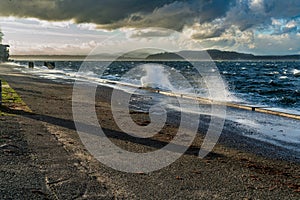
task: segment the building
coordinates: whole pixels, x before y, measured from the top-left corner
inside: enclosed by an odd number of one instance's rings
[[[9,45],[6,45],[0,44],[0,62],[5,62],[9,61]]]

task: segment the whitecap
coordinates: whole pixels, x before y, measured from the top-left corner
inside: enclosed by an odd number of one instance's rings
[[[286,76],[283,76],[279,77],[279,79],[288,79],[288,77]]]
[[[296,69],[293,70],[293,75],[296,77],[300,77],[300,70]]]
[[[229,74],[229,72],[225,71],[223,71],[222,74]]]
[[[278,71],[274,71],[269,74],[275,75],[280,73]]]

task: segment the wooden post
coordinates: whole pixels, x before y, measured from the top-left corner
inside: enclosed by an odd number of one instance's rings
[[[30,61],[28,64],[29,69],[30,68],[34,68],[34,62]]]

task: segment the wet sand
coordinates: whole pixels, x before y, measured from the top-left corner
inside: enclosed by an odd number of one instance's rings
[[[219,143],[206,158],[201,159],[196,156],[204,136],[200,132],[194,143],[184,155],[174,163],[163,169],[150,173],[139,173],[133,174],[120,172],[113,170],[94,159],[80,142],[72,117],[72,84],[63,84],[22,74],[13,70],[11,66],[0,65],[0,77],[5,79],[10,85],[22,98],[32,112],[16,110],[12,107],[5,110],[15,116],[0,116],[1,131],[0,140],[0,160],[1,164],[0,169],[1,184],[0,199],[46,199],[110,199],[114,198],[131,199],[275,199],[300,199],[300,167],[299,162],[289,151],[251,139],[244,137],[237,133],[242,130],[231,131],[234,124],[227,123]],[[98,94],[96,106],[99,120],[107,135],[114,143],[123,148],[138,152],[155,150],[166,144],[176,133],[177,127],[176,123],[170,123],[157,135],[149,140],[134,139],[121,132],[114,122],[110,107],[110,101],[111,88],[101,87]],[[141,125],[147,123],[147,113],[132,112],[132,118]]]

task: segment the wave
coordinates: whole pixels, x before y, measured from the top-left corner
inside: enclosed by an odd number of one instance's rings
[[[42,62],[35,62],[34,69],[28,69],[28,61],[19,62],[18,69],[26,73],[35,75],[60,82],[71,82],[77,80],[87,81],[99,84],[103,84],[112,83],[110,87],[116,87],[117,83],[121,83],[118,85],[131,85],[135,87],[150,87],[156,89],[171,91],[180,94],[198,96],[206,98],[210,97],[209,91],[201,76],[197,76],[197,71],[187,63],[181,62],[168,62],[154,63],[134,62],[117,62],[110,64],[102,74],[103,67],[108,63],[98,62],[88,62],[84,64],[88,66],[88,71],[82,72],[78,72],[82,62],[67,62],[69,61],[56,62],[56,69],[50,70],[44,66]],[[220,101],[235,102],[239,102],[259,105],[263,104],[270,107],[286,108],[293,109],[300,111],[299,98],[299,92],[296,91],[299,84],[299,79],[295,77],[300,76],[300,70],[297,69],[299,63],[287,63],[281,64],[277,67],[273,64],[269,66],[265,66],[263,62],[248,63],[237,66],[229,62],[219,62],[218,66],[225,83],[225,91],[219,91],[226,95],[218,98],[216,94],[212,99]],[[200,66],[205,66],[205,63],[201,63]]]
[[[300,70],[296,69],[293,70],[293,75],[296,77],[300,77]]]

